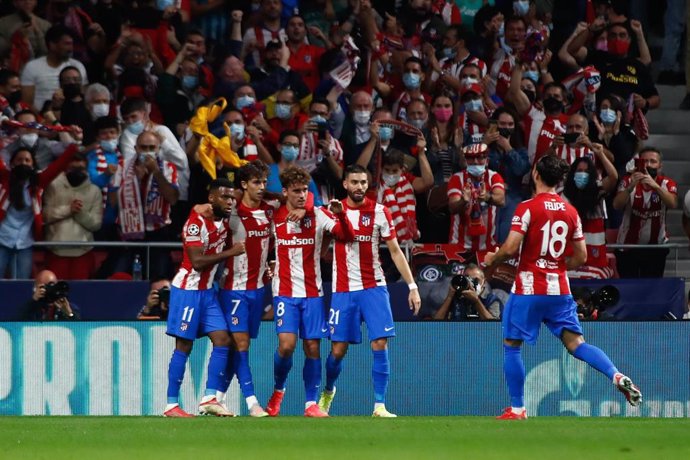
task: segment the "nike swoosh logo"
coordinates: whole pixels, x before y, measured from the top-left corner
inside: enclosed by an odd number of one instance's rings
[[[322,333],[324,333],[328,331],[328,329],[322,329]]]
[[[275,228],[285,225],[286,222],[280,222],[282,223],[277,223],[275,226],[277,227]]]
[[[248,219],[250,217],[242,216],[241,215],[241,219],[244,220]]]
[[[384,328],[385,333],[386,332],[390,331],[394,329],[394,327],[386,327],[388,328]]]

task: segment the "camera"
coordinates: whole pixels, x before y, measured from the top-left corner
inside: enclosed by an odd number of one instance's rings
[[[66,298],[69,292],[69,286],[67,282],[63,281],[59,281],[45,284],[45,293],[44,298],[47,303],[51,303],[63,298]]]
[[[462,295],[462,292],[469,290],[476,290],[479,283],[479,281],[465,275],[455,275],[451,280],[451,284],[456,291],[453,298],[450,313],[450,318],[454,320],[460,320],[477,319],[479,316],[474,307],[471,301],[470,301]]]
[[[157,305],[159,306],[164,303],[166,306],[169,305],[170,297],[170,288],[166,286],[158,290],[158,301]]]
[[[471,288],[476,290],[478,284],[478,280],[473,279],[465,275],[459,274],[461,275],[455,275],[451,280],[451,284],[456,291],[456,297],[461,295],[462,292],[467,290]]]
[[[586,287],[577,287],[572,289],[573,296],[577,303],[577,314],[584,319],[589,319],[593,320],[600,319],[603,312],[607,309],[615,306],[620,299],[620,291],[614,286],[610,285],[606,285],[596,290],[592,290]]]

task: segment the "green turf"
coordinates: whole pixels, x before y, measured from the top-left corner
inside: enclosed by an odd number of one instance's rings
[[[395,420],[358,417],[340,417],[322,420],[287,417],[275,419],[219,418],[167,419],[159,417],[0,417],[0,459],[100,459],[123,458],[128,460],[160,458],[219,459],[288,458],[353,459],[373,458],[380,459],[460,458],[503,459],[607,459],[690,459],[690,419],[590,418],[543,417],[515,422],[505,422],[486,417],[401,417]]]

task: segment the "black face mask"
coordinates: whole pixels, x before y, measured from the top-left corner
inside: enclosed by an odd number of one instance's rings
[[[30,166],[26,165],[17,165],[11,169],[11,177],[16,180],[20,181],[24,181],[32,177],[35,173],[34,169]]]
[[[647,171],[650,176],[655,179],[656,178],[658,173],[658,169],[656,168],[647,167]]]
[[[65,174],[68,181],[72,187],[76,187],[80,185],[87,179],[87,173],[83,170],[71,170]]]
[[[498,134],[507,139],[509,139],[512,135],[514,131],[514,129],[506,128],[498,128]]]
[[[66,84],[62,87],[64,95],[66,99],[72,99],[80,95],[81,93],[81,85],[76,83],[68,83],[70,84]]]
[[[12,92],[6,98],[11,107],[15,105],[21,101],[21,90],[20,90]]]
[[[528,90],[523,90],[523,92],[526,96],[530,102],[530,103],[534,103],[534,102],[536,99],[536,92]]]
[[[552,113],[562,113],[564,105],[563,102],[551,97],[548,98],[544,99],[543,103],[545,111]]]

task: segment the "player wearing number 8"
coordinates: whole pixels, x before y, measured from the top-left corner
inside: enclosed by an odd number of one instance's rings
[[[587,253],[580,219],[575,208],[561,199],[556,193],[555,188],[561,181],[569,168],[564,161],[553,155],[548,155],[539,160],[532,173],[536,189],[535,197],[518,205],[512,221],[511,230],[503,246],[495,253],[488,252],[485,260],[486,266],[497,265],[520,251],[520,258],[516,277],[512,292],[503,312],[502,325],[504,344],[504,370],[512,405],[498,418],[510,420],[527,418],[524,402],[525,369],[521,356],[521,346],[524,341],[532,345],[536,343],[542,321],[575,358],[582,360],[611,379],[614,385],[624,394],[631,405],[636,406],[642,401],[641,393],[628,377],[620,373],[605,353],[598,348],[585,342],[577,314],[577,306],[570,292],[566,270],[578,267],[586,261]],[[566,255],[567,247],[572,247],[572,255]]]

